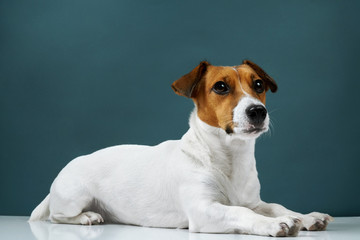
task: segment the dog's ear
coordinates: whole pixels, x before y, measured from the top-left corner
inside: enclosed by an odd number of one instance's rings
[[[261,68],[256,64],[249,60],[244,60],[243,63],[249,66],[258,74],[261,79],[265,81],[265,82],[269,87],[271,91],[272,92],[276,92],[278,88],[277,84],[276,83],[273,78],[272,78]]]
[[[207,67],[211,64],[206,61],[202,61],[201,63],[190,72],[174,82],[171,86],[175,93],[181,96],[184,96],[190,98],[194,97],[194,90],[199,82],[203,77],[207,71]]]

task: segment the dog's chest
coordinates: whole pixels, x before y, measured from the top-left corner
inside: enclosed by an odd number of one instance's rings
[[[230,180],[234,190],[237,202],[232,203],[235,205],[247,206],[246,207],[252,208],[256,206],[260,200],[260,184],[257,175],[256,167],[251,165],[246,165],[235,163],[233,167],[232,174]]]
[[[228,155],[228,159],[229,163],[225,165],[227,166],[224,172],[228,177],[228,184],[231,184],[228,188],[228,193],[229,200],[231,205],[236,205],[245,206],[251,208],[255,207],[259,203],[260,199],[260,185],[257,172],[253,149],[251,145],[244,148],[238,148],[232,152]]]

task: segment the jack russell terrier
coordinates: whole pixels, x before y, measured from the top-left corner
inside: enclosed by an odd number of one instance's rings
[[[260,184],[258,179],[254,154],[255,148],[255,139],[269,129],[269,116],[265,106],[265,96],[268,89],[275,93],[278,87],[274,80],[255,63],[245,60],[241,65],[232,67],[214,66],[204,60],[190,72],[173,83],[171,88],[179,95],[191,98],[196,106],[189,119],[190,128],[180,140],[170,140],[155,146],[123,145],[106,148],[85,156],[80,156],[69,163],[58,175],[51,186],[50,193],[32,212],[30,221],[50,219],[54,223],[78,224],[91,225],[105,222],[129,224],[142,226],[170,228],[188,228],[191,232],[214,233],[238,233],[271,236],[296,236],[301,229],[313,231],[324,230],[332,217],[326,214],[315,212],[305,215],[291,211],[278,204],[263,202],[260,197]]]

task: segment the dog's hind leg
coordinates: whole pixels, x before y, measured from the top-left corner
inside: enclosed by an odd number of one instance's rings
[[[86,225],[99,224],[105,221],[100,214],[91,211],[95,209],[90,208],[93,202],[94,198],[88,190],[90,182],[86,184],[79,178],[74,177],[71,181],[67,178],[61,177],[54,181],[54,183],[51,188],[50,195],[50,217],[51,222],[56,223],[79,224]]]

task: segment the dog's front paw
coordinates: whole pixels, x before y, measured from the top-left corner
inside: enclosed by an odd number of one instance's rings
[[[321,231],[326,230],[326,228],[329,222],[333,221],[333,217],[330,216],[330,215],[317,212],[314,212],[307,214],[302,218],[302,222],[303,226],[302,230],[315,231]]]
[[[295,217],[288,216],[284,216],[286,217],[280,217],[276,218],[275,222],[272,223],[272,233],[269,234],[272,236],[277,237],[296,236],[297,236],[299,232],[302,225],[300,219],[299,219]]]

